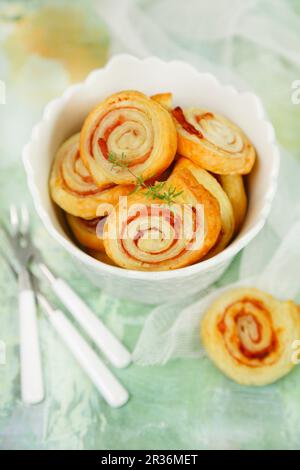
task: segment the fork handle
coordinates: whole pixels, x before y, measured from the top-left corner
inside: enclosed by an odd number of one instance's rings
[[[19,298],[19,326],[20,344],[21,390],[22,401],[27,404],[33,405],[42,401],[44,397],[44,392],[40,352],[37,323],[35,296],[33,291],[30,286],[30,278],[28,273],[25,269],[20,273],[19,280],[20,285]]]
[[[129,396],[127,391],[114,375],[110,371],[89,345],[82,337],[63,313],[59,310],[54,310],[48,317],[51,323],[84,371],[89,377],[108,404],[112,407],[116,408],[124,405],[128,400]]]
[[[129,365],[131,361],[131,354],[119,340],[105,325],[67,283],[63,280],[57,277],[52,283],[52,287],[55,293],[80,325],[90,337],[97,346],[114,366],[119,368],[123,368]]]

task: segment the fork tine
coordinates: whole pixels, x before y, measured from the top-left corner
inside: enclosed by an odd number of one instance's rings
[[[12,205],[11,203],[9,211],[10,213],[10,223],[12,231],[12,235],[15,236],[17,235],[19,227],[19,221],[18,212],[16,207],[13,203]]]
[[[21,231],[23,235],[26,235],[28,233],[29,225],[29,213],[26,205],[22,203],[21,208],[21,212],[22,222]]]

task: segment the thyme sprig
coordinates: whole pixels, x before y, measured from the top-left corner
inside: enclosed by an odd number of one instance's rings
[[[142,176],[136,174],[129,168],[129,164],[125,161],[125,155],[126,154],[122,153],[121,158],[117,158],[116,155],[111,152],[108,157],[108,161],[112,163],[112,169],[118,167],[126,170],[135,178],[136,182],[135,187],[132,193],[134,193],[140,190],[144,189],[146,198],[154,200],[157,199],[164,201],[166,204],[170,205],[174,203],[176,198],[184,192],[182,191],[177,191],[176,188],[171,186],[164,190],[166,182],[156,182],[152,185],[146,184]]]

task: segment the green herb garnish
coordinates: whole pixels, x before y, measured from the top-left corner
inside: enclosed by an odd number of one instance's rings
[[[175,187],[170,187],[165,190],[164,189],[166,182],[157,182],[152,185],[147,185],[144,180],[142,176],[135,175],[135,173],[129,168],[129,164],[123,160],[125,159],[125,153],[122,153],[121,158],[117,158],[116,155],[111,152],[108,157],[108,161],[112,163],[112,169],[118,167],[126,170],[135,178],[136,182],[135,189],[131,192],[133,193],[144,189],[146,198],[154,200],[157,199],[164,201],[169,205],[173,204],[176,197],[177,197],[183,193],[183,191],[177,191]]]

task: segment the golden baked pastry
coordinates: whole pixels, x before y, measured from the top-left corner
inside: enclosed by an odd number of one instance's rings
[[[94,218],[89,220],[74,216],[70,214],[66,213],[66,218],[69,226],[74,236],[81,245],[88,248],[98,251],[104,252],[103,238],[102,238],[100,230],[97,230],[97,227],[101,219],[101,217]]]
[[[254,147],[240,128],[223,116],[201,108],[174,108],[172,92],[157,93],[149,97],[139,91],[129,90],[115,93],[102,101],[87,116],[80,132],[69,138],[59,149],[54,159],[49,181],[50,194],[53,201],[67,213],[70,228],[79,244],[86,248],[97,259],[105,249],[112,263],[130,269],[160,271],[180,268],[213,257],[224,249],[241,227],[246,214],[247,200],[242,175],[250,172],[255,162],[256,154]],[[98,221],[109,215],[105,224],[105,241],[98,237],[94,231]],[[136,210],[137,205],[144,205],[148,213],[144,214]],[[111,229],[116,229],[117,236],[109,236]],[[124,232],[131,234],[124,239]]]
[[[133,190],[133,185],[122,185],[116,186],[106,180],[107,189],[102,189],[97,186],[88,171],[83,164],[79,152],[79,133],[68,139],[60,148],[57,153],[53,164],[49,183],[51,196],[58,206],[74,216],[90,219],[103,215],[107,213],[106,207],[113,206],[118,202],[120,196],[129,194]]]
[[[215,244],[221,229],[220,209],[217,201],[203,186],[199,184],[189,170],[183,169],[180,174],[174,173],[168,179],[165,188],[176,188],[176,202],[169,205],[158,199],[153,200],[147,197],[143,190],[128,197],[127,203],[119,203],[114,211],[107,218],[104,228],[104,244],[107,255],[118,265],[128,269],[154,271],[170,270],[186,266],[200,260]],[[198,204],[203,209],[204,223],[202,213],[198,212]]]
[[[168,92],[164,93],[159,93],[151,96],[151,100],[152,99],[156,101],[169,111],[171,111],[173,103],[173,97],[172,93]]]
[[[235,223],[233,209],[230,201],[226,193],[213,175],[201,168],[193,162],[185,158],[181,157],[176,161],[174,172],[180,172],[184,169],[188,169],[196,179],[198,183],[202,185],[215,197],[219,204],[220,208],[222,228],[216,244],[210,251],[208,255],[210,257],[214,256],[225,248],[230,241],[233,235]]]
[[[177,145],[177,135],[174,123],[168,111],[154,100],[137,91],[124,91],[112,95],[97,106],[87,117],[82,128],[80,142],[81,157],[96,182],[102,184],[103,174],[110,181],[117,184],[136,183],[136,177],[141,177],[145,180],[157,176],[169,167],[175,156]],[[113,164],[117,160],[119,164]]]
[[[234,233],[236,234],[240,229],[245,217],[247,210],[247,198],[244,185],[243,178],[241,175],[218,175],[218,179],[222,187],[226,193],[231,203],[233,210],[234,215],[235,225]]]
[[[201,323],[201,336],[203,344],[211,360],[229,377],[240,384],[257,386],[272,383],[288,373],[294,365],[291,360],[292,346],[293,341],[300,338],[300,316],[296,306],[292,301],[278,301],[270,295],[254,288],[238,288],[224,293],[210,306]]]
[[[88,248],[87,252],[90,256],[106,264],[108,264],[112,266],[116,266],[116,264],[108,257],[104,251],[100,251],[89,249]]]
[[[246,174],[250,172],[254,164],[256,155],[254,147],[241,129],[229,120],[223,116],[205,109],[199,108],[193,108],[183,109],[177,106],[172,112],[178,135],[178,153],[192,160],[203,168],[212,172],[219,174]]]

